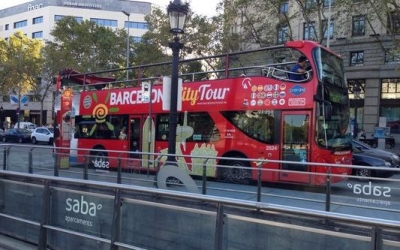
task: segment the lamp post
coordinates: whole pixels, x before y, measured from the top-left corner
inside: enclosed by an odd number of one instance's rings
[[[17,128],[20,129],[20,122],[21,104],[21,88],[22,76],[18,84],[18,106],[16,114],[17,114]],[[15,34],[15,37],[19,38],[21,41],[21,46],[19,62],[20,62],[20,68],[19,70],[21,75],[22,73],[22,53],[23,41],[23,37],[18,34]]]
[[[327,48],[331,47],[330,46],[330,30],[331,14],[331,0],[329,0],[328,16],[327,31]]]
[[[130,52],[129,47],[130,42],[129,33],[129,27],[130,17],[130,13],[126,12],[127,11],[122,11],[122,13],[126,15],[128,20],[127,23],[126,27],[127,31],[127,35],[126,48],[126,81],[128,81],[129,77],[129,73],[128,69],[129,65],[129,54]]]
[[[356,83],[355,84],[353,88],[354,100],[355,105],[354,112],[355,112],[354,119],[353,135],[353,139],[354,137],[356,140],[358,133],[358,121],[357,123],[358,115],[358,105],[357,100],[359,99],[361,90],[360,86]]]
[[[0,108],[0,129],[3,129],[4,131],[4,125],[3,116],[3,112],[4,110],[2,105]]]
[[[173,55],[172,62],[171,85],[171,92],[169,120],[169,130],[168,149],[168,153],[167,162],[176,162],[175,156],[173,156],[176,152],[176,132],[178,115],[177,114],[178,78],[179,52],[183,48],[183,44],[178,40],[180,40],[178,34],[183,34],[185,30],[183,30],[185,22],[186,17],[189,11],[189,7],[188,3],[182,3],[181,0],[174,0],[173,2],[171,1],[167,8],[170,24],[170,31],[174,36],[174,41],[169,43],[169,47],[172,49]]]

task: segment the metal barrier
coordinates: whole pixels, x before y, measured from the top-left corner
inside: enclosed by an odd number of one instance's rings
[[[271,249],[400,249],[400,223],[392,221],[340,214],[287,206],[186,193],[127,185],[57,177],[50,177],[33,174],[19,173],[0,170],[0,218],[0,232],[38,245],[38,249],[124,249]]]
[[[257,180],[252,184],[228,183],[215,180],[206,177],[207,161],[220,159],[216,157],[202,157],[200,162],[201,168],[201,175],[197,177],[188,185],[176,180],[171,180],[162,187],[177,191],[189,192],[189,185],[191,192],[196,189],[198,193],[260,202],[264,202],[315,209],[321,211],[332,211],[345,214],[366,216],[390,220],[399,221],[400,207],[400,191],[398,187],[400,183],[400,175],[397,174],[390,178],[365,178],[353,176],[347,176],[348,179],[338,183],[330,183],[330,177],[342,177],[328,172],[324,174],[318,174],[327,180],[327,185],[320,187],[312,187],[299,184],[292,185],[263,183],[260,176],[268,174],[288,173],[293,172],[289,170],[269,169],[262,167],[262,164],[268,164],[277,162],[288,163],[287,161],[277,161],[254,159],[247,159],[251,161],[260,161],[257,171]],[[156,172],[150,173],[146,171],[141,173],[132,169],[123,169],[120,164],[118,169],[100,172],[90,168],[88,162],[90,155],[86,155],[87,162],[80,164],[71,164],[69,168],[61,169],[56,160],[59,154],[53,155],[52,147],[27,145],[3,144],[3,154],[0,154],[0,158],[3,157],[3,169],[20,172],[79,179],[101,181],[153,188],[160,187]],[[290,164],[302,164],[324,166],[329,170],[331,166],[359,168],[362,166],[346,166],[315,163],[290,162]],[[154,154],[154,166],[159,166],[162,155]],[[230,168],[230,166],[217,166],[221,168]],[[124,158],[118,157],[120,162]],[[310,174],[297,172],[297,174]],[[395,172],[400,173],[398,168]]]

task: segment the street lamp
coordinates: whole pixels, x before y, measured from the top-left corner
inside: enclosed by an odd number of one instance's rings
[[[331,14],[331,4],[332,4],[331,0],[329,0],[328,16],[327,27],[327,48],[330,48],[330,30]]]
[[[178,75],[179,53],[183,47],[183,43],[180,43],[178,34],[183,34],[185,30],[183,30],[185,22],[186,17],[189,11],[189,7],[188,3],[182,3],[181,0],[174,0],[173,2],[171,1],[167,8],[170,24],[170,31],[174,36],[174,41],[169,43],[169,47],[172,49],[173,55],[172,62],[171,85],[170,107],[169,120],[169,132],[168,149],[168,153],[167,162],[176,162],[175,154],[176,152],[176,132],[178,115],[177,114],[178,80]]]
[[[356,140],[358,133],[358,121],[357,123],[358,116],[358,105],[357,101],[360,97],[361,88],[360,87],[356,82],[353,87],[354,100],[355,106],[355,110],[354,121],[353,134],[353,138],[355,138]]]
[[[4,127],[3,114],[4,109],[2,105],[0,108],[0,129],[3,129],[4,131]]]
[[[21,88],[22,76],[18,84],[18,108],[16,113],[17,115],[17,128],[20,129],[20,122],[21,104]],[[15,34],[15,37],[19,38],[21,41],[21,46],[19,62],[20,62],[20,74],[22,74],[22,53],[23,41],[23,37],[18,34]]]
[[[126,81],[128,81],[129,77],[129,73],[128,69],[129,65],[129,52],[130,54],[129,45],[130,41],[129,34],[130,13],[126,12],[127,11],[122,11],[122,13],[126,15],[128,19],[126,27],[127,31],[127,35],[126,48]]]

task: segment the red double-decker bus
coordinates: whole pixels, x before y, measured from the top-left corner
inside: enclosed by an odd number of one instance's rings
[[[183,80],[181,96],[181,108],[178,113],[176,153],[188,157],[177,157],[178,166],[193,175],[202,175],[205,158],[214,156],[231,158],[231,160],[210,160],[206,162],[207,176],[239,181],[257,178],[257,163],[246,159],[262,159],[339,164],[352,164],[351,143],[346,135],[349,122],[348,90],[342,59],[331,51],[313,41],[292,41],[284,44],[255,50],[180,61],[180,76]],[[170,97],[163,94],[165,86],[152,84],[158,77],[150,75],[156,68],[161,70],[169,64],[165,63],[130,68],[131,79],[117,81],[112,77],[119,73],[114,70],[84,74],[68,70],[61,73],[57,82],[60,96],[56,110],[57,121],[61,129],[60,139],[56,140],[58,146],[70,146],[73,151],[77,148],[77,161],[84,162],[84,155],[89,155],[91,167],[103,170],[117,167],[119,163],[124,168],[156,170],[152,161],[166,161],[166,156],[158,159],[143,153],[156,153],[167,154],[169,129],[169,112],[163,109],[163,102]],[[262,168],[293,171],[279,171],[263,172],[261,180],[271,182],[284,182],[323,185],[327,177],[313,173],[327,173],[328,167],[286,163],[265,163]],[[307,57],[307,72],[301,73],[290,72],[301,56]],[[329,170],[334,174],[345,175],[352,173],[350,169],[334,167]],[[190,71],[194,62],[202,68],[202,72]],[[236,169],[217,167],[222,165],[236,166]],[[333,177],[330,181],[340,181],[342,177]],[[212,64],[212,70],[204,69]],[[125,151],[124,155],[113,151]]]

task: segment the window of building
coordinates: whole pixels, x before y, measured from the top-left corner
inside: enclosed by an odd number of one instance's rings
[[[364,99],[365,95],[365,79],[349,79],[348,82],[348,87],[349,99],[351,100],[360,99]],[[355,97],[354,90],[355,86],[358,86],[360,89],[360,93],[358,97],[356,95]]]
[[[125,28],[143,29],[148,29],[148,24],[144,22],[131,22],[131,21],[129,22],[125,21]]]
[[[133,36],[132,39],[133,44],[134,43],[138,43],[141,42],[142,38],[141,37]]]
[[[5,30],[9,30],[9,24],[5,24]]]
[[[43,31],[39,31],[37,32],[33,32],[32,34],[32,38],[35,39],[42,38],[43,36]]]
[[[400,79],[382,79],[381,86],[381,95],[380,108],[380,112],[379,116],[386,117],[387,121],[387,126],[390,127],[390,132],[396,134],[400,134],[400,107],[398,104],[400,97]]]
[[[382,79],[381,98],[384,99],[400,99],[400,79]]]
[[[354,16],[352,20],[352,36],[364,36],[365,34],[365,17],[363,16]]]
[[[95,23],[100,26],[115,27],[119,26],[118,25],[118,24],[117,20],[105,19],[95,18],[91,18],[90,21]]]
[[[41,16],[39,17],[33,18],[32,20],[32,24],[44,23],[43,22],[43,16]]]
[[[388,32],[389,33],[397,34],[400,33],[400,13],[394,12],[392,12],[388,14],[387,22]]]
[[[288,26],[284,25],[283,26],[279,26],[278,28],[277,35],[277,43],[280,44],[281,44],[287,41],[288,39]]]
[[[281,4],[279,8],[279,13],[283,14],[288,13],[289,4],[288,1],[286,1],[282,3]]]
[[[326,39],[327,39],[328,31],[327,26],[327,22],[325,19],[323,22],[323,38]],[[331,20],[329,30],[329,36],[330,34],[329,38],[332,39],[333,39],[334,29],[334,22],[335,21]]]
[[[317,3],[316,4],[316,0],[306,0],[305,4],[305,8],[308,9],[310,9],[316,7]]]
[[[400,50],[390,49],[385,51],[385,64],[400,63]]]
[[[324,0],[323,3],[323,7],[327,7],[325,8],[329,7],[329,2],[331,5],[332,6],[333,6],[335,2],[335,0]]]
[[[313,22],[309,22],[311,23],[304,23],[303,26],[303,39],[306,40],[316,40],[315,23]]]
[[[54,21],[56,22],[64,18],[65,17],[67,16],[61,15],[55,15],[54,17]],[[82,22],[83,18],[81,17],[74,17],[77,22],[80,23]]]
[[[350,66],[362,66],[364,63],[364,52],[362,51],[358,51],[354,52],[351,52],[350,57]]]
[[[357,119],[357,121],[359,132],[362,128],[363,130],[364,118],[364,109],[365,87],[365,79],[350,79],[352,80],[348,80],[348,90],[350,102],[350,111],[351,123],[354,124],[354,119]],[[358,96],[355,95],[354,90],[355,87],[358,87],[360,92]]]
[[[14,29],[23,27],[27,26],[27,20],[22,20],[24,21],[15,22],[13,28],[14,26]]]

